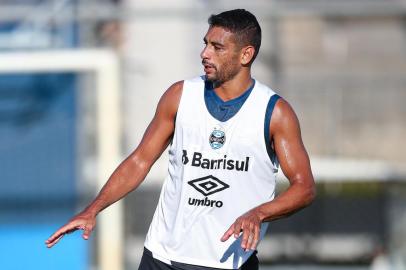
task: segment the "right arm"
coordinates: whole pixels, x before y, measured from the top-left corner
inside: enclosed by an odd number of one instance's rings
[[[45,242],[49,248],[56,244],[65,234],[80,229],[84,230],[83,238],[87,240],[91,232],[95,226],[97,214],[110,205],[119,200],[138,187],[144,179],[152,166],[169,144],[172,138],[175,127],[175,119],[181,96],[183,85],[182,81],[174,84],[166,91],[159,101],[156,112],[153,119],[146,130],[142,139],[139,145],[115,170],[92,203],[58,230],[50,237]]]

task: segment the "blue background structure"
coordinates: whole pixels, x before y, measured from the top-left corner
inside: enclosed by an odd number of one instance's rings
[[[0,178],[1,184],[0,197],[0,248],[1,268],[9,270],[18,269],[85,269],[88,265],[87,243],[81,239],[80,233],[76,233],[62,240],[62,243],[51,249],[47,249],[44,242],[56,229],[67,221],[74,213],[77,199],[75,166],[76,124],[77,117],[75,107],[76,74],[14,74],[0,76]]]

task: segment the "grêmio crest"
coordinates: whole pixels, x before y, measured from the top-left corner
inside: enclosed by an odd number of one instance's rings
[[[215,127],[211,134],[210,133],[209,142],[211,148],[215,150],[221,148],[225,143],[226,139],[225,132],[219,128]]]

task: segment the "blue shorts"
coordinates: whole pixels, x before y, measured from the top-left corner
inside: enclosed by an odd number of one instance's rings
[[[223,269],[207,267],[187,264],[176,262],[171,262],[171,264],[167,264],[160,261],[154,258],[153,257],[152,252],[145,248],[144,250],[138,270],[223,270]],[[258,251],[255,251],[243,265],[238,270],[259,270],[259,263],[258,259],[256,255]]]

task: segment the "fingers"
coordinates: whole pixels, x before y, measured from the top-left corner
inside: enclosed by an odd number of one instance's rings
[[[258,226],[254,226],[254,234],[249,249],[254,250],[255,250],[259,241],[260,235],[260,227]]]
[[[250,248],[252,241],[253,237],[254,225],[253,223],[245,223],[243,227],[243,232],[241,244],[241,246],[246,252],[248,249],[249,246]]]
[[[52,241],[52,242],[48,240],[46,242],[47,247],[50,248],[56,244],[58,242],[59,242],[60,239],[63,238],[64,234],[61,235]]]
[[[49,248],[55,245],[65,234],[73,231],[77,229],[74,223],[69,223],[62,227],[58,230],[50,237],[45,241],[45,243],[47,246]]]
[[[234,224],[234,237],[237,239],[239,236],[242,230],[243,221],[242,221],[239,217]]]
[[[229,229],[225,232],[221,239],[222,243],[223,242],[227,241],[234,232],[234,224],[232,224]]]
[[[250,219],[239,218],[234,222],[221,238],[221,241],[226,241],[233,235],[237,239],[242,231],[241,246],[245,251],[251,250],[255,250],[257,245],[259,241],[260,231],[260,223],[254,220]]]
[[[220,240],[223,241],[223,242],[228,240],[231,236],[232,235],[234,235],[235,238],[238,238],[241,232],[241,228],[242,222],[239,220],[241,219],[237,219],[230,227],[225,233]]]
[[[250,249],[251,250],[255,250],[259,241],[260,235],[260,224],[252,223],[250,223],[249,229],[244,231],[243,233],[246,238],[246,242],[242,242],[242,248],[246,250],[246,251]]]
[[[78,220],[75,220],[65,225],[55,232],[52,236],[48,238],[45,242],[45,243],[49,249],[50,248],[56,244],[65,234],[73,232],[79,229],[83,230],[83,236],[82,234],[83,239],[87,240],[89,239],[94,226],[95,225],[91,223],[86,224],[86,222]]]

